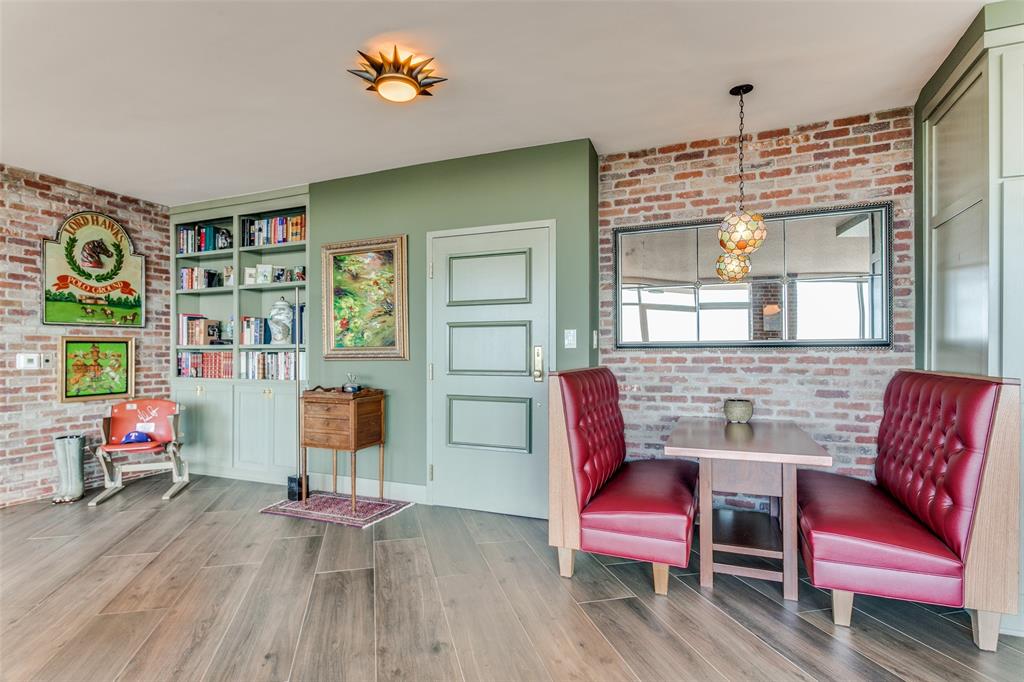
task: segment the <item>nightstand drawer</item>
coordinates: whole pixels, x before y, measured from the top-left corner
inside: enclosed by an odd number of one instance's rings
[[[351,447],[351,436],[346,432],[340,432],[314,431],[304,428],[302,436],[302,447],[311,447],[346,450]]]
[[[350,423],[347,415],[317,416],[310,415],[307,413],[304,418],[303,423],[303,429],[308,430],[341,434],[348,434],[350,431]]]

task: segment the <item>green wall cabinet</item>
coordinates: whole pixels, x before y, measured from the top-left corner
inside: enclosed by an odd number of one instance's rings
[[[183,453],[192,471],[199,473],[214,473],[208,470],[211,466],[221,468],[230,462],[230,457],[233,452],[234,432],[232,426],[232,386],[230,382],[207,381],[172,381],[171,397],[184,408],[180,420],[184,440]]]

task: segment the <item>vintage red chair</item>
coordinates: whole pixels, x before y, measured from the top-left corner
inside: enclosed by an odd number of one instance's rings
[[[1020,385],[1014,380],[902,370],[891,380],[885,392],[875,466],[876,484],[825,472],[806,470],[798,471],[798,505],[802,555],[814,586],[832,590],[833,619],[837,625],[850,626],[854,593],[971,609],[975,643],[983,650],[996,649],[1001,613],[1016,613],[1018,598],[1020,407]]]
[[[571,578],[575,549],[653,563],[654,592],[667,595],[669,565],[687,567],[696,512],[697,464],[686,459],[625,461],[624,421],[619,406],[619,387],[611,370],[601,367],[552,373],[549,392],[549,544],[558,548],[560,575]]]
[[[167,501],[189,483],[188,463],[180,457],[181,444],[178,440],[178,427],[179,405],[174,401],[162,399],[137,399],[119,403],[111,407],[110,416],[102,419],[103,443],[96,447],[95,453],[104,474],[104,490],[89,502],[89,506],[95,506],[118,492],[124,487],[122,475],[127,472],[171,470],[173,485],[161,498]],[[119,463],[114,461],[114,456],[121,455],[156,454],[164,453],[169,457],[167,462],[137,463]],[[122,443],[124,436],[133,430],[148,434],[152,440],[147,442],[131,443]]]

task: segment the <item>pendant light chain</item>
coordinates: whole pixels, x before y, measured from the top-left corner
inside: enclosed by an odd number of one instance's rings
[[[744,132],[744,97],[742,91],[739,95],[739,129],[738,146],[739,168],[739,209],[742,214],[744,207],[744,142],[743,138]]]

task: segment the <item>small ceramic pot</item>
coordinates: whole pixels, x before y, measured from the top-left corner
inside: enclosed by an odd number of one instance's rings
[[[751,400],[739,399],[727,399],[724,403],[724,413],[727,420],[731,423],[740,423],[745,424],[751,419],[753,411],[753,406]]]

